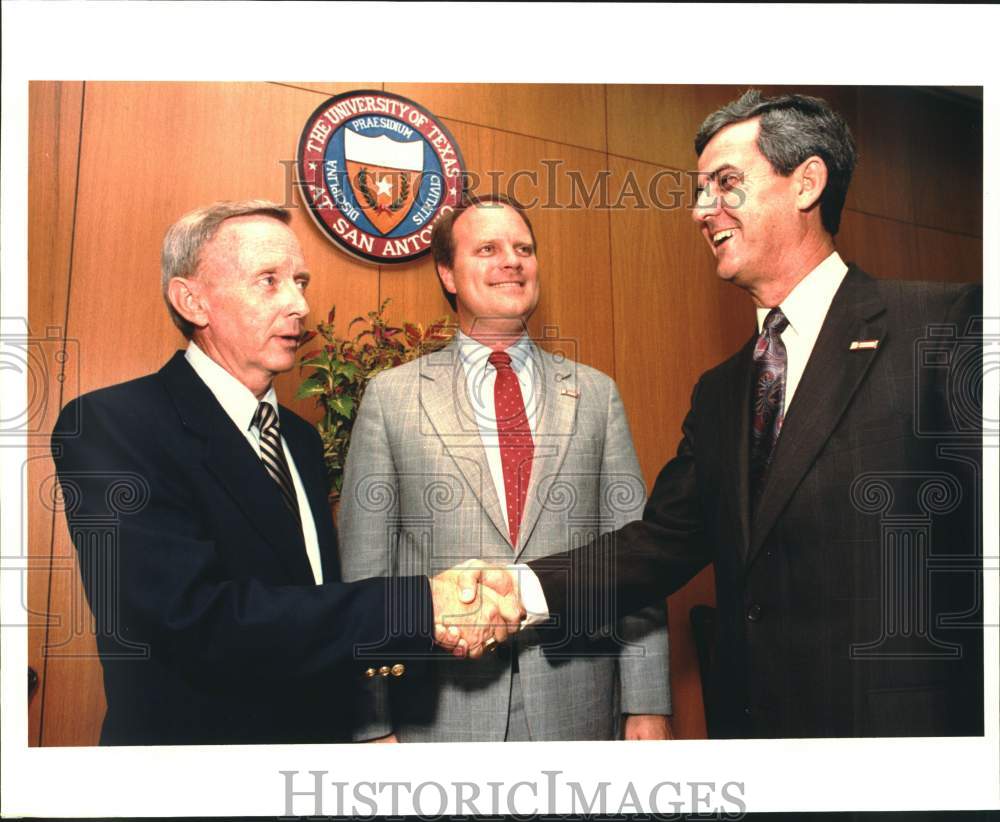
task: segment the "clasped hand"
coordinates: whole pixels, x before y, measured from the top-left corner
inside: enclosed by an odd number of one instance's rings
[[[526,613],[520,601],[518,589],[514,579],[505,569],[490,566],[478,560],[470,560],[430,579],[434,613],[434,633],[436,642],[455,656],[477,658],[495,643],[501,643],[519,630]]]

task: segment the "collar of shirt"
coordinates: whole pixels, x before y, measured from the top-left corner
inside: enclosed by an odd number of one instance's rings
[[[251,430],[252,422],[260,402],[247,387],[202,351],[192,339],[185,353],[186,359],[212,393],[240,431],[245,433]],[[276,413],[280,414],[275,390],[272,384],[262,399],[272,405]],[[254,430],[255,437],[260,435]]]
[[[839,254],[835,251],[798,283],[781,304],[781,308],[789,322],[788,328],[782,334],[782,340],[786,339],[785,335],[790,331],[801,338],[811,337],[815,340],[824,321],[830,305],[848,269]],[[771,309],[759,306],[756,310],[758,334],[762,329],[765,318]]]
[[[456,335],[459,356],[466,375],[467,396],[475,414],[481,431],[484,435],[491,432],[495,435],[494,387],[497,370],[487,361],[493,349],[458,331]],[[530,430],[534,434],[537,427],[537,416],[540,406],[535,386],[541,384],[541,365],[538,359],[538,351],[526,333],[504,351],[511,357],[511,367],[518,379]]]
[[[496,370],[488,362],[489,356],[493,353],[493,349],[466,335],[462,331],[457,331],[455,339],[459,349],[459,355],[468,374],[483,371],[487,369]],[[520,376],[523,371],[531,371],[525,367],[531,362],[533,354],[533,345],[526,334],[519,337],[517,341],[504,350],[511,358],[512,369]]]

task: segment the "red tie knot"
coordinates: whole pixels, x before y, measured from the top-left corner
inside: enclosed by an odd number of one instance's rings
[[[489,356],[488,361],[493,367],[499,371],[505,368],[510,368],[511,358],[506,352],[498,351],[494,351]]]

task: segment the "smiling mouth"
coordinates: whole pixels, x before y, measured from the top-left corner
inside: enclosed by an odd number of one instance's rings
[[[504,288],[515,287],[520,288],[524,286],[524,283],[517,281],[506,281],[502,282],[496,283],[490,285],[491,288]]]
[[[711,237],[711,241],[714,248],[718,248],[729,239],[735,235],[735,228],[731,228],[716,232]]]

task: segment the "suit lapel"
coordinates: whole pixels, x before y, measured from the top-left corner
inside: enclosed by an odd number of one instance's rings
[[[739,354],[730,373],[725,376],[719,418],[720,451],[722,463],[730,459],[734,470],[721,472],[724,485],[720,490],[720,499],[734,508],[729,514],[738,522],[740,556],[745,559],[748,553],[750,534],[749,503],[749,437],[750,419],[749,415],[752,373],[752,354],[756,336],[755,334]]]
[[[300,527],[285,505],[276,486],[243,434],[236,427],[209,389],[188,364],[182,352],[178,352],[159,373],[184,425],[202,439],[205,445],[203,466],[226,490],[242,513],[274,551],[293,581],[312,580]]]
[[[520,557],[544,508],[549,488],[556,479],[569,449],[579,403],[579,391],[575,369],[565,363],[557,365],[550,355],[532,345],[533,354],[535,389],[538,399],[536,407],[537,419],[534,436],[534,455],[530,480],[515,555]]]
[[[878,349],[848,350],[852,341],[862,339],[878,339],[883,346],[886,339],[885,308],[874,281],[858,269],[851,266],[831,305],[795,395],[786,415],[752,527],[748,563],[753,562],[775,522],[839,421],[878,353]]]
[[[468,397],[464,368],[462,364],[457,343],[451,343],[440,351],[425,357],[421,367],[419,388],[421,408],[441,441],[445,453],[450,457],[491,521],[503,537],[509,541],[509,528],[501,512],[500,503],[480,435],[474,412]]]

